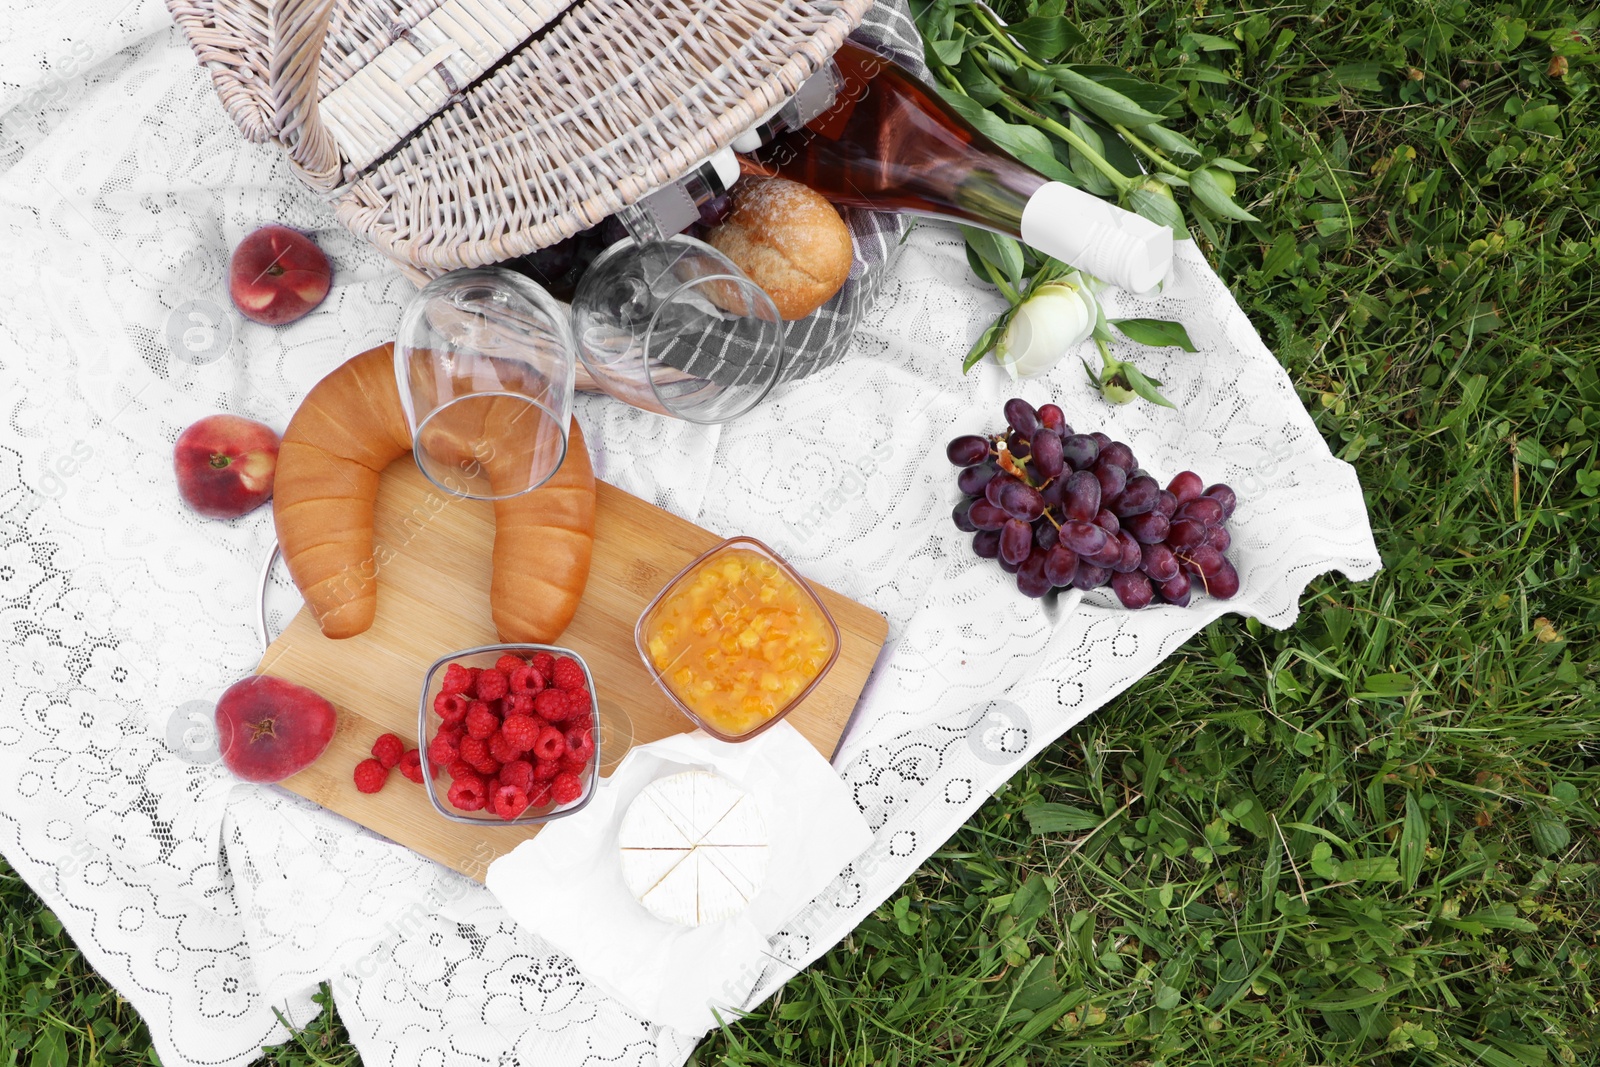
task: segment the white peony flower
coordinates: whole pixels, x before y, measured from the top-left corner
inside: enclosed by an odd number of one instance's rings
[[[995,349],[995,358],[1014,378],[1031,377],[1048,371],[1065,355],[1092,335],[1098,320],[1098,304],[1087,277],[1076,271],[1032,291],[1016,309]]]

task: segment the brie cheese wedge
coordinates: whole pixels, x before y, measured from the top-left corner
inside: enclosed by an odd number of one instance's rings
[[[756,801],[722,777],[703,771],[690,771],[656,780],[642,790],[627,809],[618,831],[622,873],[629,889],[645,908],[662,920],[683,925],[697,925],[728,919],[744,911],[763,884],[768,860],[768,834]]]

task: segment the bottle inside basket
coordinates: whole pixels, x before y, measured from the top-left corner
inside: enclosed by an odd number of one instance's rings
[[[741,167],[732,149],[723,149],[694,166],[682,178],[649,192],[636,203],[592,227],[541,250],[500,265],[532,278],[559,300],[570,301],[589,266],[618,241],[630,236],[641,242],[667,238],[692,227],[715,225],[731,206],[727,191],[739,177]]]
[[[1173,254],[1173,231],[1060,182],[1050,180],[1011,157],[944,104],[936,94],[888,56],[848,39],[835,57],[838,71],[832,103],[799,127],[781,133],[748,153],[760,168],[812,187],[837,204],[876,210],[913,213],[968,223],[1017,238],[1038,250],[1136,293],[1152,290],[1168,272]]]
[[[714,224],[727,209],[727,193],[740,176],[740,163],[731,148],[724,148],[693,167],[683,177],[656,189],[615,215],[634,239],[641,242],[660,240],[681,233],[695,223]]]

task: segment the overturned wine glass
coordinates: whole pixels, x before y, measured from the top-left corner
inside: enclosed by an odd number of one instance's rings
[[[725,422],[748,412],[766,398],[785,366],[784,325],[772,299],[720,251],[682,234],[668,237],[629,237],[616,242],[596,259],[579,284],[572,303],[572,327],[581,361],[597,385],[610,395],[643,410],[704,424]]]
[[[448,492],[469,498],[498,500],[530,492],[552,477],[566,456],[575,382],[575,347],[565,309],[532,280],[499,268],[457,270],[432,281],[413,298],[402,314],[394,352],[397,383],[419,467],[429,480]]]

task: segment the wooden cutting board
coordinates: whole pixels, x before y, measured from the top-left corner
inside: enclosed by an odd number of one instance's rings
[[[323,638],[309,610],[303,608],[265,653],[258,670],[310,687],[330,700],[340,712],[335,738],[316,764],[282,783],[287,788],[481,882],[490,862],[537,832],[538,827],[482,828],[447,821],[432,808],[422,787],[394,772],[382,792],[366,796],[355,789],[351,772],[380,734],[391,731],[415,745],[420,692],[426,668],[445,654],[498,641],[489,612],[490,560],[494,527],[492,503],[450,497],[431,486],[408,456],[390,467],[382,480],[375,516],[375,557],[391,557],[380,572],[376,621],[368,632],[340,642]],[[578,613],[558,643],[583,655],[594,677],[601,708],[601,774],[608,775],[632,746],[693,729],[651,680],[634,645],[634,624],[651,598],[693,558],[725,539],[608,485],[598,482],[596,535],[591,573]],[[879,614],[822,586],[814,586],[841,629],[841,653],[833,668],[789,720],[825,757],[832,757],[886,637],[887,623]]]

